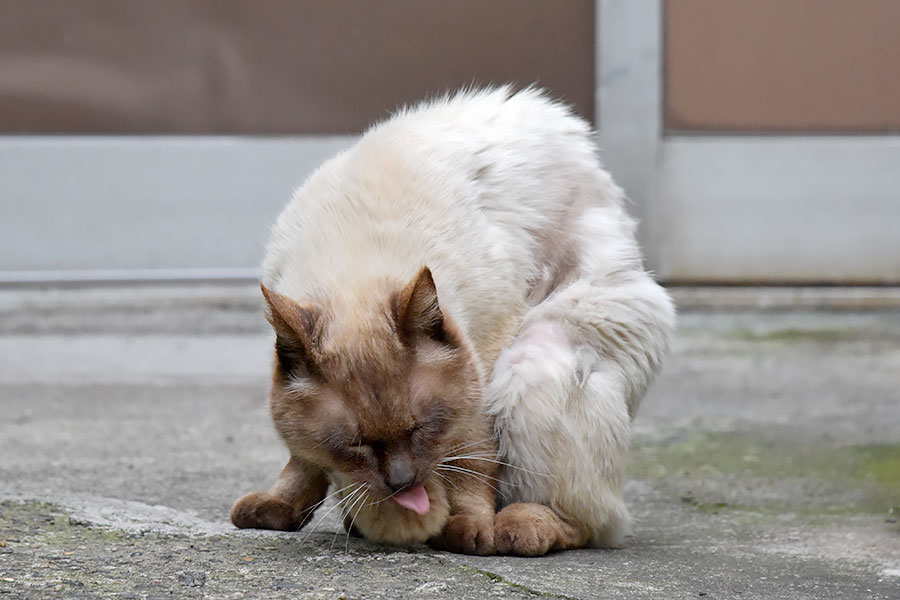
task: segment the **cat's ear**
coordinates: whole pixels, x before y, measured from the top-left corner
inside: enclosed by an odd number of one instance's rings
[[[448,333],[444,316],[439,305],[437,291],[430,269],[426,265],[419,272],[412,281],[392,297],[392,312],[397,324],[397,328],[402,340],[406,343],[411,343],[418,337],[423,336],[443,344],[452,346],[456,345],[455,338]]]
[[[301,306],[296,302],[261,285],[261,289],[268,306],[267,317],[276,334],[275,348],[280,368],[284,373],[305,376],[318,376],[319,371],[315,361],[318,345],[320,313],[315,308]]]

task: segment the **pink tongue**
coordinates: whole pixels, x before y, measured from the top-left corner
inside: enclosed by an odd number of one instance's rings
[[[393,500],[403,507],[413,511],[420,515],[426,514],[430,507],[428,495],[423,486],[410,489],[392,496]]]

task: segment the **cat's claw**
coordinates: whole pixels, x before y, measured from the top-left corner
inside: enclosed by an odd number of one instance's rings
[[[463,514],[458,514],[450,517],[442,532],[430,540],[429,544],[436,549],[472,555],[491,555],[495,553],[494,542],[494,526],[492,517]]]

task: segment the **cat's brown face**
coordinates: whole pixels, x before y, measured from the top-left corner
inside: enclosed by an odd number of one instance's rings
[[[335,307],[300,306],[296,302],[263,288],[270,307],[270,319],[276,331],[276,365],[271,396],[271,410],[276,427],[292,453],[323,468],[339,481],[367,485],[369,498],[382,499],[404,490],[435,486],[434,468],[457,447],[490,437],[490,429],[480,411],[481,377],[470,350],[454,325],[441,312],[431,274],[426,268],[409,284],[394,291],[373,306],[350,311]]]

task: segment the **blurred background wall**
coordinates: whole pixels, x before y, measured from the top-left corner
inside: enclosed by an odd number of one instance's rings
[[[509,82],[544,85],[597,127],[603,159],[633,200],[649,265],[668,283],[900,284],[900,4],[894,0],[490,0],[383,0],[375,3],[346,0],[0,0],[0,280],[228,278],[254,277],[270,223],[291,192],[320,161],[349,144],[366,125],[406,103],[462,86]]]
[[[38,0],[26,2],[3,0],[0,28],[0,130],[7,133],[296,135],[301,134],[355,134],[403,103],[472,83],[540,81],[576,106],[582,115],[592,118],[594,103],[594,0],[539,1],[495,0],[358,2],[354,0],[115,0]]]

